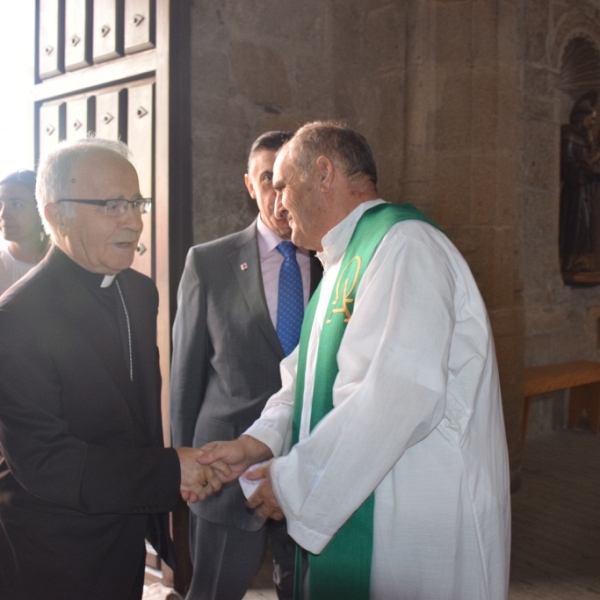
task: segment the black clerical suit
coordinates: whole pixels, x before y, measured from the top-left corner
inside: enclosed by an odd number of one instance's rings
[[[128,268],[116,277],[126,304],[129,327],[114,281],[110,288],[99,289],[104,276],[86,272],[55,247],[42,262],[0,300],[0,598],[15,600],[131,600],[142,596],[146,535],[166,561],[172,563],[172,549],[168,533],[166,513],[174,508],[179,491],[180,469],[176,451],[163,447],[160,408],[160,378],[156,340],[157,291],[150,279]],[[133,382],[129,370],[129,353],[132,357]]]

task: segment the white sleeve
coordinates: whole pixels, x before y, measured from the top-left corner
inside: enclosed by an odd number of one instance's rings
[[[385,237],[365,272],[357,294],[355,308],[338,353],[339,372],[334,385],[333,396],[334,409],[323,419],[308,437],[295,446],[287,456],[277,459],[272,470],[274,489],[287,519],[289,533],[301,546],[315,553],[321,552],[334,534],[380,483],[407,449],[429,435],[444,416],[449,353],[454,323],[455,278],[440,233],[429,226],[413,222],[396,225]]]
[[[259,419],[243,434],[254,437],[268,446],[276,457],[288,452],[291,446],[292,425],[298,352],[298,346],[292,353],[282,360],[280,367],[282,383],[282,388],[268,400]]]

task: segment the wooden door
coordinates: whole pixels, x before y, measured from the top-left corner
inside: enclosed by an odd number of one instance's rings
[[[128,144],[132,152],[132,161],[138,173],[140,188],[143,197],[153,197],[154,193],[153,182],[154,132],[154,98],[155,82],[151,80],[144,80],[128,88],[127,122],[128,126]],[[137,254],[134,267],[151,276],[156,277],[155,259],[154,230],[156,222],[153,218],[156,211],[151,211],[143,216],[144,222],[144,229],[137,250]]]
[[[170,440],[168,400],[168,388],[171,346],[170,342],[176,290],[188,248],[191,244],[191,186],[189,148],[189,111],[182,110],[182,101],[189,78],[189,20],[190,0],[37,0],[37,54],[34,93],[36,157],[64,139],[76,139],[92,133],[100,137],[125,141],[132,152],[131,159],[139,174],[141,195],[153,198],[153,208],[144,218],[144,228],[133,267],[153,278],[159,290],[158,343],[161,357],[163,425],[166,443]],[[187,545],[187,532],[184,540],[176,540],[176,546],[184,550]],[[152,567],[161,567],[155,556],[148,556]],[[186,571],[181,577],[184,583],[175,586],[181,591],[189,575]],[[172,584],[172,575],[165,569],[168,584]]]

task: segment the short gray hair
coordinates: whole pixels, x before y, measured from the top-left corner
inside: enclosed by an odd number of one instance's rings
[[[315,121],[304,125],[296,133],[288,145],[294,161],[302,176],[306,179],[311,171],[317,158],[321,155],[325,155],[337,165],[346,177],[364,176],[374,184],[377,184],[377,174],[375,162],[370,148],[366,140],[362,135],[348,127],[343,123],[335,121]]]
[[[99,138],[89,135],[88,137],[71,141],[62,141],[55,147],[42,156],[39,163],[37,172],[36,195],[39,212],[47,232],[51,234],[51,230],[45,218],[44,211],[44,206],[48,203],[55,201],[63,196],[68,182],[68,178],[77,159],[86,153],[100,151],[116,154],[129,160],[131,154],[129,149],[123,142]],[[65,205],[65,211],[72,214],[73,207]]]

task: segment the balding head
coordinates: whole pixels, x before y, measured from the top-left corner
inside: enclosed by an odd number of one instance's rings
[[[278,154],[274,167],[274,184],[277,194],[275,215],[279,218],[287,218],[292,230],[292,242],[312,250],[321,250],[321,241],[324,235],[340,222],[361,203],[378,197],[375,183],[377,178],[376,170],[371,151],[365,139],[359,134],[339,123],[327,122],[315,122],[303,126]]]
[[[315,121],[305,125],[297,131],[290,146],[290,151],[294,162],[306,177],[316,160],[320,156],[327,156],[350,181],[369,182],[375,187],[377,183],[377,171],[371,150],[365,138],[360,134],[341,123],[333,121]]]

